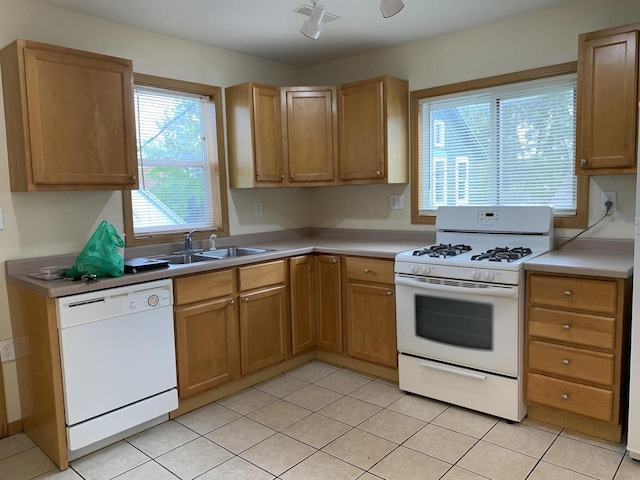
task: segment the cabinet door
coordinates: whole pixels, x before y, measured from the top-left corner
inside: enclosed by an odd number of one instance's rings
[[[33,183],[48,185],[121,185],[137,189],[137,165],[134,124],[132,66],[128,61],[60,48],[49,49],[44,46],[32,46],[26,45],[24,55]]]
[[[383,80],[376,80],[367,82],[363,82],[353,86],[341,87],[338,91],[339,162],[341,180],[358,180],[385,179],[385,140],[383,94]]]
[[[284,178],[282,151],[282,141],[279,88],[275,87],[253,85],[253,117],[256,182],[282,182]]]
[[[293,184],[333,184],[335,179],[335,169],[337,157],[335,140],[336,118],[335,87],[291,87],[282,89],[285,127],[285,136],[284,147],[289,176],[289,182]]]
[[[319,255],[314,258],[315,279],[316,338],[316,345],[321,348],[338,352],[343,352],[342,315],[341,272],[340,257],[328,255]]]
[[[285,360],[289,354],[291,341],[290,339],[287,291],[285,285],[281,285],[240,295],[240,326],[242,373],[246,374]]]
[[[291,325],[292,353],[295,355],[303,351],[313,348],[316,344],[315,335],[314,280],[314,264],[312,255],[307,255],[291,258],[289,263],[290,267]]]
[[[175,320],[179,391],[180,397],[186,397],[229,381],[239,376],[240,370],[239,331],[237,310],[232,296],[175,309]]]
[[[397,367],[397,354],[394,287],[389,285],[371,285],[355,283],[346,283],[346,312],[345,317],[347,342],[347,354],[352,357],[392,367]]]
[[[580,37],[578,74],[576,166],[576,174],[635,173],[636,161],[638,65],[638,31],[632,31],[599,38]]]

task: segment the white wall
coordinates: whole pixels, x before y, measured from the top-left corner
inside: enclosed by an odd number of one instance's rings
[[[556,6],[538,10],[444,35],[425,39],[309,68],[304,73],[307,84],[343,83],[386,74],[408,79],[410,91],[577,60],[577,36],[581,33],[640,21],[640,2],[636,0],[576,0]],[[311,215],[314,226],[327,227],[415,230],[430,229],[424,226],[412,226],[410,222],[410,187],[397,185],[372,187],[364,186],[312,190],[310,199]],[[632,238],[635,213],[635,175],[594,176],[590,183],[589,222],[594,222],[601,216],[600,201],[602,190],[616,190],[618,194],[618,210],[609,224],[593,235],[606,238]],[[390,210],[390,194],[404,194],[405,210]],[[561,236],[578,232],[561,230],[556,233]]]
[[[304,84],[336,84],[386,74],[408,79],[412,90],[569,61],[576,59],[578,33],[640,20],[640,2],[636,0],[579,0],[457,32],[363,55],[304,70],[227,51],[165,37],[20,0],[0,0],[0,47],[18,37],[133,59],[135,71],[225,87],[249,80],[281,85]],[[231,234],[250,233],[308,226],[408,230],[427,230],[431,227],[410,225],[409,187],[403,184],[304,189],[234,190],[229,194]],[[106,219],[121,229],[123,224],[121,194],[106,192],[9,193],[4,117],[0,114],[0,206],[3,210],[6,227],[0,233],[0,261],[79,251],[100,221]],[[635,175],[595,177],[591,182],[590,220],[598,219],[600,190],[617,190],[619,206],[614,221],[595,234],[600,237],[632,239],[635,196]],[[20,418],[14,363],[3,363],[9,422]],[[12,338],[4,276],[0,276],[0,339]],[[405,210],[392,212],[389,207],[389,194],[404,194]],[[252,213],[255,201],[263,202],[264,216],[257,219]]]

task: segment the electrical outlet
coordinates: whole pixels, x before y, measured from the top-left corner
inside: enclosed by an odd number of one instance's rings
[[[263,207],[262,202],[255,202],[254,204],[255,216],[258,217],[262,217],[263,213]]]
[[[605,204],[608,200],[612,203],[611,207],[609,211],[612,212],[616,211],[617,203],[617,191],[603,191],[602,194],[602,211],[605,212],[607,211]]]
[[[392,210],[402,210],[403,208],[403,195],[391,195],[390,198],[390,206]]]
[[[9,340],[0,341],[0,362],[6,362],[15,360],[15,353],[13,341],[12,339],[7,339]]]

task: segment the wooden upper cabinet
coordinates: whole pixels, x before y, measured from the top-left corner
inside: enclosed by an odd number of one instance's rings
[[[11,191],[96,190],[138,189],[132,61],[128,60],[18,39],[0,51]]]
[[[408,183],[408,81],[386,76],[377,78],[343,85],[338,88],[338,113],[339,163],[340,179],[342,183],[350,184],[367,183]]]
[[[638,32],[640,24],[636,24],[579,35],[579,42],[576,141],[576,174],[583,175],[602,174],[636,173],[637,140],[638,84]]]
[[[288,168],[288,183],[303,186],[334,185],[337,181],[336,104],[336,87],[282,87],[281,92],[284,131],[283,146],[285,164]]]
[[[285,175],[283,164],[280,94],[278,87],[248,82],[225,89],[227,122],[227,136],[230,183],[231,188],[247,188],[269,186],[283,186]]]

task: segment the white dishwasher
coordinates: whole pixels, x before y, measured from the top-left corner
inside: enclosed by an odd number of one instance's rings
[[[78,450],[168,413],[178,407],[173,317],[172,281],[168,279],[58,298],[56,302],[62,367],[67,439],[69,451]]]

